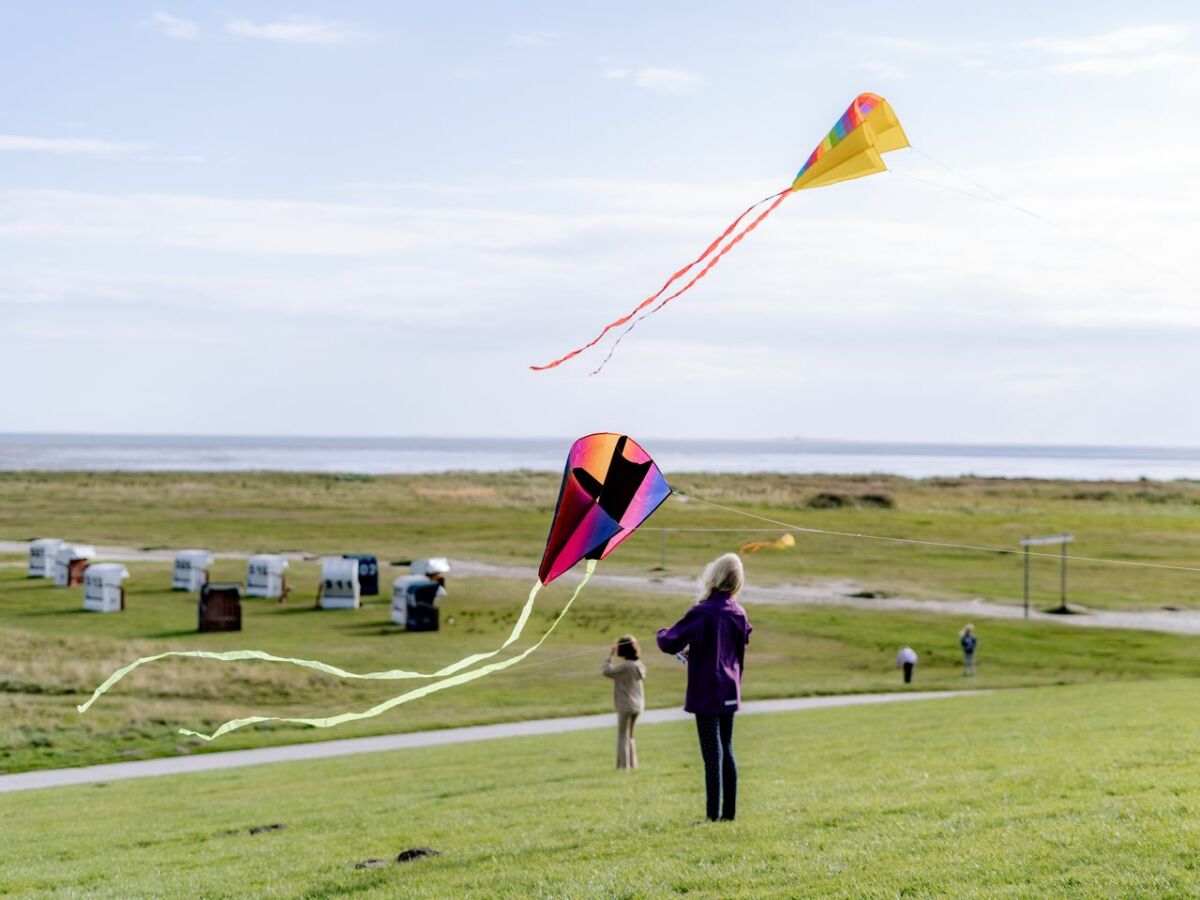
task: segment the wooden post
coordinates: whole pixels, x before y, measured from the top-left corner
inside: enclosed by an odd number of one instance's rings
[[[1064,613],[1068,612],[1067,599],[1067,544],[1065,541],[1061,546],[1060,577],[1060,611]]]
[[[1029,546],[1027,543],[1024,547],[1024,617],[1027,621],[1030,616],[1030,555]]]
[[[1039,546],[1056,545],[1060,546],[1060,605],[1055,612],[1064,614],[1068,612],[1067,601],[1067,565],[1068,561],[1067,546],[1075,540],[1074,535],[1067,533],[1045,536],[1027,536],[1021,539],[1020,544],[1024,551],[1024,593],[1025,619],[1030,617],[1030,546]]]

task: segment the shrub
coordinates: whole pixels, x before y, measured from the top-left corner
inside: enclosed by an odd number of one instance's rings
[[[1148,503],[1155,504],[1167,504],[1185,502],[1186,499],[1181,493],[1172,492],[1138,491],[1134,495],[1136,498]]]
[[[1071,495],[1071,499],[1079,501],[1109,501],[1118,499],[1118,494],[1111,490],[1086,490],[1079,491]]]
[[[896,505],[894,498],[890,494],[884,493],[870,493],[863,494],[858,497],[859,504],[865,507],[870,507],[886,509],[893,509]]]
[[[852,505],[852,500],[847,495],[833,492],[820,492],[807,501],[806,506],[811,509],[837,509],[846,507]]]

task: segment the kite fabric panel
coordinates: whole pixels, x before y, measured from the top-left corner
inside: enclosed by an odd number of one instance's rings
[[[656,463],[642,447],[626,435],[598,433],[577,440],[569,452],[558,499],[539,572],[539,580],[546,585],[583,559],[602,560],[632,534],[671,494],[672,490]]]
[[[875,94],[863,93],[855,99],[798,172],[790,190],[796,191],[825,186],[881,172],[887,170],[880,154],[910,146],[908,140],[894,112],[887,101]]]
[[[858,95],[801,167],[790,187],[757,202],[746,209],[694,260],[676,271],[657,292],[644,300],[627,314],[609,323],[589,342],[550,362],[529,367],[536,372],[558,367],[596,345],[613,329],[626,326],[605,359],[591,374],[596,374],[605,366],[623,337],[645,318],[657,312],[705,277],[725,255],[751,232],[789,196],[799,191],[831,185],[885,171],[882,154],[910,146],[907,137],[891,106],[884,98],[872,93]],[[701,263],[705,263],[702,269],[675,292],[660,300],[672,285]],[[739,231],[742,221],[765,203],[770,205]]]
[[[84,714],[102,695],[139,666],[169,657],[191,657],[221,661],[252,660],[286,663],[349,679],[384,680],[439,679],[364,710],[317,718],[260,716],[229,720],[210,734],[180,728],[180,733],[209,741],[248,725],[277,721],[323,728],[376,716],[399,705],[507,669],[534,653],[556,628],[591,577],[598,563],[634,532],[673,492],[656,464],[646,451],[628,436],[602,432],[576,440],[570,450],[537,581],[530,592],[507,639],[494,650],[473,654],[429,673],[397,669],[358,674],[317,660],[282,657],[255,650],[211,651],[168,651],[139,659],[113,672],[77,710]],[[588,561],[583,576],[559,615],[538,641],[517,655],[475,669],[471,667],[502,652],[519,639],[532,614],[538,591],[582,560]]]

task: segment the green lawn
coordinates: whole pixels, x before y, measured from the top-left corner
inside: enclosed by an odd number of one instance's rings
[[[455,622],[434,634],[407,634],[389,623],[387,601],[373,600],[358,611],[316,611],[306,596],[283,608],[269,600],[246,600],[242,633],[197,634],[195,595],[169,592],[169,567],[161,563],[134,563],[124,614],[84,613],[78,589],[57,589],[45,580],[26,580],[18,569],[0,569],[0,639],[5,651],[0,676],[0,769],[10,771],[489,722],[604,711],[610,708],[609,682],[598,675],[600,657],[618,634],[630,630],[647,641],[649,703],[655,706],[681,705],[685,672],[676,661],[653,650],[652,633],[681,615],[689,600],[592,586],[539,653],[513,669],[399,708],[385,715],[330,731],[283,725],[251,727],[208,745],[177,735],[179,726],[208,731],[226,719],[252,714],[315,715],[365,707],[416,686],[417,682],[352,683],[287,665],[186,660],[160,661],[136,671],[81,716],[75,708],[110,672],[135,658],[169,649],[255,649],[322,660],[357,671],[409,667],[428,671],[473,652],[494,647],[506,636],[529,585],[505,580],[455,580],[443,614]],[[745,691],[748,698],[900,689],[893,662],[898,645],[910,642],[922,656],[917,684],[924,689],[962,688],[956,618],[928,614],[884,613],[829,607],[750,606],[755,631],[748,657]],[[1195,638],[1015,621],[982,621],[979,675],[970,686],[997,687],[1200,675]],[[544,631],[568,594],[569,584],[554,584],[545,592],[526,632],[529,640]],[[297,581],[316,577],[315,563],[294,568]],[[220,563],[217,577],[235,576],[241,563]]]
[[[641,728],[638,737],[642,768],[634,774],[611,771],[610,732],[587,732],[0,796],[0,808],[9,822],[0,885],[14,896],[223,897],[272,894],[293,897],[653,897],[683,893],[704,897],[1195,897],[1200,891],[1200,787],[1195,776],[1200,749],[1196,682],[1180,680],[1046,688],[907,704],[740,718],[735,733],[742,780],[738,823],[702,825],[702,781],[693,727],[687,722]],[[355,861],[430,845],[442,856],[374,870],[355,870]],[[273,822],[286,828],[251,836],[248,829]]]

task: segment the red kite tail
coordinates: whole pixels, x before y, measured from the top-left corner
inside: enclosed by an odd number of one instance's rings
[[[784,201],[792,192],[790,188],[774,196],[774,202],[739,233],[710,260],[703,269],[681,288],[661,301],[652,309],[644,313],[629,325],[614,343],[604,361],[589,374],[594,375],[600,372],[608,362],[624,337],[645,318],[657,312],[670,302],[688,290],[707,274],[721,259],[727,253],[752,231]]]
[[[597,344],[611,330],[627,323],[642,310],[657,300],[674,283],[694,267],[705,260],[739,225],[753,210],[770,200],[775,200],[772,210],[791,191],[790,187],[779,193],[763,199],[753,204],[741,213],[697,258],[674,273],[657,292],[644,300],[629,313],[608,324],[596,337],[586,344],[547,364],[529,366],[533,371],[543,371],[554,368],[575,357]],[[745,231],[752,230],[765,215],[757,219]],[[703,272],[689,283],[687,288],[702,276]],[[736,243],[746,231],[732,242]],[[713,265],[711,261],[705,271]],[[725,252],[727,247],[717,258]]]

